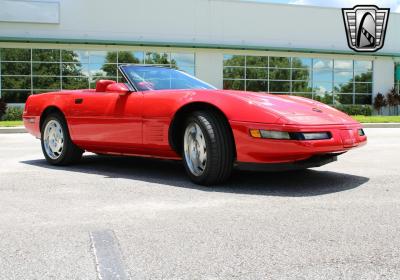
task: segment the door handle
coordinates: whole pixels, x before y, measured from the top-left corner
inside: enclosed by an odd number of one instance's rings
[[[75,104],[82,104],[83,102],[83,98],[79,98],[75,99]]]

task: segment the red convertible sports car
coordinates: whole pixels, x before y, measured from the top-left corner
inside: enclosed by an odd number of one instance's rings
[[[347,115],[327,105],[305,98],[289,95],[274,95],[262,93],[227,90],[220,90],[183,72],[169,68],[153,66],[125,65],[119,67],[124,83],[107,80],[97,81],[96,89],[68,90],[29,96],[26,103],[23,117],[25,126],[29,132],[41,140],[42,149],[46,159],[50,164],[63,165],[74,163],[81,158],[84,150],[99,154],[140,156],[182,160],[189,176],[194,183],[205,185],[213,185],[226,181],[234,168],[258,170],[281,170],[317,167],[336,160],[337,156],[353,148],[366,143],[366,137],[360,124]]]

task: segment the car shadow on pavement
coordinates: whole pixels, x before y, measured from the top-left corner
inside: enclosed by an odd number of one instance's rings
[[[162,160],[146,158],[87,155],[77,164],[69,166],[54,166],[50,165],[43,159],[22,161],[22,163],[31,165],[43,168],[90,174],[100,175],[104,178],[122,178],[166,185],[166,187],[171,186],[193,189],[212,192],[224,192],[229,193],[295,197],[314,196],[338,192],[356,188],[369,181],[369,178],[361,176],[329,171],[308,170],[279,172],[255,172],[235,171],[229,181],[225,184],[212,187],[207,187],[196,185],[190,182],[186,174],[182,163],[178,161]]]

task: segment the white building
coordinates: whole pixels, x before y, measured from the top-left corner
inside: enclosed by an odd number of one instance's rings
[[[47,91],[80,87],[92,87],[98,77],[118,78],[117,64],[130,62],[139,63],[172,64],[220,88],[230,88],[278,93],[288,93],[302,95],[332,104],[371,104],[375,93],[385,93],[400,80],[400,14],[390,13],[384,48],[374,53],[358,53],[351,50],[347,44],[341,9],[264,3],[235,0],[127,0],[106,1],[86,0],[35,1],[23,0],[0,0],[0,50],[1,78],[0,91],[3,98],[10,103],[23,103],[28,95]]]

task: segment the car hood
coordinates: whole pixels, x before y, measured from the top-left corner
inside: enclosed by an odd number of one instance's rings
[[[248,106],[252,106],[254,110],[260,109],[265,110],[278,116],[277,123],[311,125],[342,124],[347,124],[358,123],[356,121],[346,114],[325,104],[307,98],[290,95],[276,95],[264,93],[239,91],[223,90],[225,94],[233,95],[237,98],[245,102]]]

